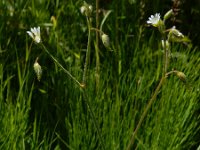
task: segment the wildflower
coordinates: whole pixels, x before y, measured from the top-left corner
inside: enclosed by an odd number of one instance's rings
[[[147,24],[151,24],[153,26],[158,27],[159,23],[161,19],[160,18],[160,13],[156,13],[155,15],[151,15],[148,19],[149,19],[147,22]]]
[[[42,70],[40,64],[38,62],[38,57],[36,58],[33,68],[34,66],[34,70],[37,76],[38,81],[40,81],[42,74]]]
[[[40,43],[41,41],[40,31],[40,27],[36,27],[38,28],[35,27],[30,29],[32,30],[31,31],[27,31],[27,32],[32,39],[37,43]]]

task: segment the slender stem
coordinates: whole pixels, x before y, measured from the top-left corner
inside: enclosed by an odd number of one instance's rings
[[[163,76],[160,81],[152,97],[149,101],[149,102],[146,107],[142,114],[142,115],[134,131],[133,132],[131,139],[126,150],[130,150],[132,146],[134,143],[136,135],[143,121],[146,116],[148,111],[151,107],[152,104],[156,98],[162,85],[167,77],[168,76]]]
[[[88,40],[86,53],[86,57],[85,61],[83,74],[82,85],[84,85],[85,87],[86,81],[87,69],[88,67],[90,55],[91,41],[91,25],[90,18],[87,17],[88,32]]]
[[[100,33],[101,34],[105,33],[104,32],[96,28],[91,27],[93,28],[90,29]]]
[[[98,92],[99,87],[100,73],[100,66],[99,51],[99,34],[97,30],[96,33],[96,44],[95,48],[96,60],[96,70],[95,74],[96,80],[96,91]],[[99,27],[99,0],[96,0],[96,29],[100,28]]]
[[[102,146],[103,150],[105,150],[105,146],[103,140],[102,135],[99,128],[98,123],[95,117],[95,115],[90,104],[88,100],[88,98],[86,94],[87,93],[85,88],[82,89],[83,95],[83,99],[87,106],[92,118],[92,120],[96,128],[98,136],[99,136],[100,143]]]
[[[83,87],[83,86],[73,75],[60,64],[57,60],[47,49],[43,44],[41,44],[46,53],[50,56],[53,60],[66,74],[73,80],[81,87]]]
[[[169,51],[166,45],[166,41],[164,38],[164,70],[163,74],[165,74],[167,72],[169,60],[167,59],[169,59],[168,55],[168,51]]]
[[[102,136],[100,132],[100,130],[97,124],[97,121],[96,121],[94,113],[90,104],[89,105],[89,101],[87,99],[86,91],[85,91],[83,87],[84,87],[83,84],[80,83],[75,77],[71,75],[71,73],[62,66],[57,60],[47,49],[43,44],[41,44],[46,53],[50,56],[57,65],[73,80],[81,87],[82,87],[83,97],[86,104],[87,105],[89,110],[94,124],[97,130],[97,131],[100,141],[101,144],[104,150],[105,148],[103,141]],[[37,57],[36,60],[38,59]]]

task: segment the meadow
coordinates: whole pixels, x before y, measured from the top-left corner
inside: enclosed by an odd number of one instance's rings
[[[9,0],[0,0],[0,150],[106,150],[200,150],[200,80],[199,76],[200,64],[199,37],[195,27],[199,22],[190,23],[183,17],[181,23],[179,21],[186,11],[179,11],[174,9],[176,0],[172,3],[171,1],[161,2],[154,0],[152,2],[132,0],[98,0],[94,1],[90,0],[84,2],[80,0],[19,0],[15,1]],[[159,20],[147,22],[150,16],[160,12]],[[199,7],[194,6],[191,12],[200,14]],[[32,32],[34,27],[41,30],[39,36]],[[176,4],[177,9],[183,9],[180,5]],[[173,11],[166,14],[169,10]],[[176,28],[172,27],[177,24]]]

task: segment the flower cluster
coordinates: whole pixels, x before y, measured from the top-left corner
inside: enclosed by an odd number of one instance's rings
[[[173,11],[171,10],[169,10],[164,16],[164,20],[161,19],[160,13],[156,13],[155,15],[152,15],[148,18],[147,23],[148,24],[158,28],[159,31],[163,34],[167,33],[166,32],[166,31],[170,32],[168,34],[168,42],[189,42],[189,40],[178,30],[177,30],[175,26],[167,30],[165,30],[165,21],[173,15]]]
[[[93,10],[93,9],[92,5],[87,4],[84,0],[84,3],[83,4],[80,8],[80,12],[84,15],[88,17],[92,15],[91,14]]]

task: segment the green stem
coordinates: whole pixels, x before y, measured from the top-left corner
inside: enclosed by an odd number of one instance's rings
[[[96,42],[95,46],[96,44],[95,48],[96,60],[96,70],[95,74],[96,80],[96,91],[98,92],[99,87],[100,73],[100,66],[99,51],[99,34],[97,30],[96,33]],[[99,27],[99,0],[96,0],[96,29],[100,28]]]
[[[96,128],[98,136],[99,136],[100,144],[102,145],[102,149],[105,150],[105,146],[103,140],[102,135],[99,128],[98,123],[95,117],[95,115],[89,102],[86,94],[86,89],[84,88],[82,89],[83,95],[83,99],[87,106],[89,111],[92,118],[92,120]]]
[[[86,57],[85,61],[83,74],[82,85],[84,85],[85,87],[86,81],[87,69],[88,67],[90,55],[91,41],[91,23],[88,17],[87,18],[88,32],[88,40],[86,53]]]
[[[164,38],[164,69],[163,73],[164,75],[167,71],[169,62],[169,56],[168,55],[169,51],[166,45],[166,41]]]
[[[134,131],[133,132],[131,139],[126,150],[130,150],[132,146],[134,143],[136,135],[143,121],[146,116],[148,111],[151,107],[152,104],[155,100],[157,96],[162,85],[167,77],[166,75],[162,77],[152,97],[149,101],[149,102],[146,107],[142,114],[142,115]]]
[[[100,33],[100,34],[104,34],[104,32],[96,28],[93,28],[92,26],[91,30],[93,30]]]
[[[76,83],[80,86],[78,87],[83,87],[83,86],[73,75],[60,64],[57,60],[47,49],[43,44],[41,44],[46,53],[50,56],[57,65],[68,75],[71,79],[75,81],[75,83]]]

